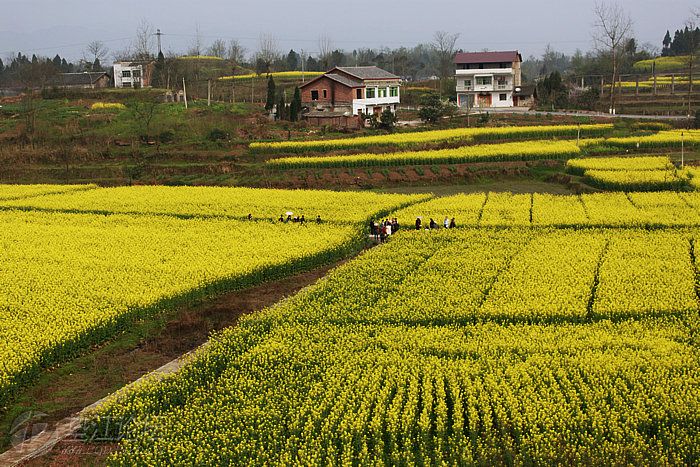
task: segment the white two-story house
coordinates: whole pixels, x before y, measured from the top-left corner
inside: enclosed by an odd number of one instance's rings
[[[455,75],[456,81],[457,101],[459,106],[465,108],[501,108],[518,106],[518,97],[514,95],[516,88],[520,88],[522,84],[521,69],[522,57],[518,51],[502,51],[496,52],[457,53],[454,60],[456,70]]]

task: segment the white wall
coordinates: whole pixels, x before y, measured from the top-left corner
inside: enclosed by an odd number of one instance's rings
[[[133,66],[127,66],[118,62],[113,65],[114,75],[115,88],[133,87],[133,81],[134,83],[133,75],[134,71],[140,71],[140,77],[136,80],[140,87],[143,81],[143,68],[141,65]],[[131,71],[131,78],[122,78],[122,71]]]
[[[492,93],[492,108],[502,108],[513,107],[513,103],[512,92],[506,91],[501,92],[496,92]],[[500,94],[506,94],[507,98],[504,102],[500,100]]]

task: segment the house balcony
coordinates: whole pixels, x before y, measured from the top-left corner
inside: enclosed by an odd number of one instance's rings
[[[462,77],[478,75],[513,75],[514,73],[513,68],[494,68],[492,69],[456,69],[456,74],[457,78]]]

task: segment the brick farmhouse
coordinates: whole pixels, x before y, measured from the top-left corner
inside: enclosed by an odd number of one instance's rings
[[[324,74],[306,83],[300,88],[301,92],[302,106],[307,114],[311,116],[327,112],[337,115],[354,116],[362,114],[379,114],[387,109],[395,112],[400,101],[400,77],[374,66],[363,66],[361,67],[336,67]]]

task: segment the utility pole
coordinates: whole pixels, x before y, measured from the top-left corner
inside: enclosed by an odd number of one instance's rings
[[[158,44],[159,55],[162,54],[162,47],[161,36],[164,34],[162,34],[160,29],[157,29],[157,31],[155,35],[157,36],[157,40]]]
[[[681,169],[685,168],[684,167],[684,132],[681,132]]]
[[[183,76],[183,91],[185,108],[188,109],[187,93],[186,88],[185,78]]]
[[[305,81],[305,52],[302,48],[301,50],[301,63],[302,79],[302,83],[306,82]]]
[[[209,108],[211,105],[211,89],[212,91],[211,84],[211,79],[208,79],[208,97],[207,104]]]
[[[254,77],[255,76],[251,77],[251,104],[255,103],[254,102]]]

